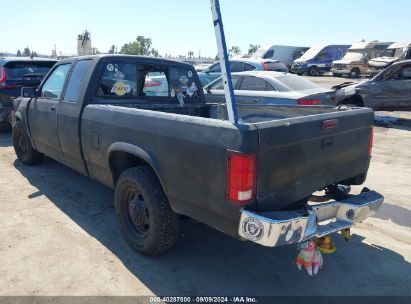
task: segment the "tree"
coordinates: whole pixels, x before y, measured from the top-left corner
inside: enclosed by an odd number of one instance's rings
[[[120,52],[122,54],[136,55],[140,55],[141,53],[141,51],[140,44],[136,41],[128,43],[127,43],[122,46]]]
[[[17,52],[17,57],[21,57],[22,55],[21,51],[19,49]]]
[[[229,56],[231,57],[235,55],[239,55],[241,52],[240,48],[237,46],[232,46],[229,50]]]
[[[255,53],[261,46],[259,45],[250,44],[249,47],[248,51],[248,55],[251,55]]]
[[[124,44],[121,48],[121,49],[120,53],[124,54],[139,55],[150,56],[150,55],[154,56],[158,56],[159,55],[158,51],[153,48],[152,47],[152,42],[151,38],[147,38],[143,36],[137,36],[136,40],[132,42]]]
[[[31,52],[29,48],[28,47],[24,48],[23,55],[23,56],[28,57],[32,56],[31,55]]]
[[[147,56],[151,55],[152,43],[152,42],[151,38],[146,38],[143,36],[137,36],[136,40],[139,44],[140,46],[141,55],[143,55]]]
[[[188,51],[188,56],[189,58],[193,58],[194,56],[194,52],[192,51]]]
[[[156,49],[151,49],[151,56],[156,57],[161,57],[159,53]]]

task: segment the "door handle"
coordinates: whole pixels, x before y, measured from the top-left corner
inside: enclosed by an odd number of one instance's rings
[[[52,108],[49,110],[54,111],[56,110],[56,107],[50,107]]]
[[[259,98],[255,98],[251,101],[255,102],[259,102],[260,101]]]

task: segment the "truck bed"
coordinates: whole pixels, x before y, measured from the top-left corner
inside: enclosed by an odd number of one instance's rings
[[[182,107],[168,105],[95,104],[84,107],[81,130],[83,151],[90,175],[108,185],[113,186],[107,158],[114,146],[118,148],[123,143],[137,146],[148,155],[174,211],[191,216],[229,234],[236,235],[241,208],[226,201],[226,171],[227,151],[256,152],[258,157],[257,180],[257,199],[246,209],[261,211],[283,210],[296,202],[329,185],[349,180],[349,183],[362,183],[369,165],[368,142],[374,112],[368,109],[358,109],[346,110],[329,107],[295,106],[237,106],[241,124],[235,126],[228,122],[224,105],[193,104]],[[338,126],[331,129],[322,129],[323,121],[338,119]],[[99,142],[99,148],[94,147],[92,142]],[[97,133],[100,137],[94,140]]]

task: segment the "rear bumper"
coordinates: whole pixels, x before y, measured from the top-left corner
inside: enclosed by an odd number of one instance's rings
[[[340,231],[351,227],[376,213],[379,209],[384,201],[384,197],[380,194],[374,191],[369,191],[345,199],[340,201],[333,201],[326,203],[310,206],[308,213],[303,214],[299,211],[282,211],[257,213],[245,210],[242,211],[238,232],[241,237],[264,246],[273,247],[294,244],[316,237],[320,237]]]

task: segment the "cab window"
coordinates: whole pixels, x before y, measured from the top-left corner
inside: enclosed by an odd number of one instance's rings
[[[118,100],[145,97],[143,98],[162,97],[169,97],[169,89],[168,70],[166,67],[159,65],[143,65],[136,62],[108,62],[104,64],[97,91],[97,97],[103,98],[118,99]]]
[[[63,89],[64,85],[70,66],[70,64],[64,64],[60,65],[53,71],[44,84],[41,91],[41,97],[45,98],[56,99],[56,100],[60,99]]]

